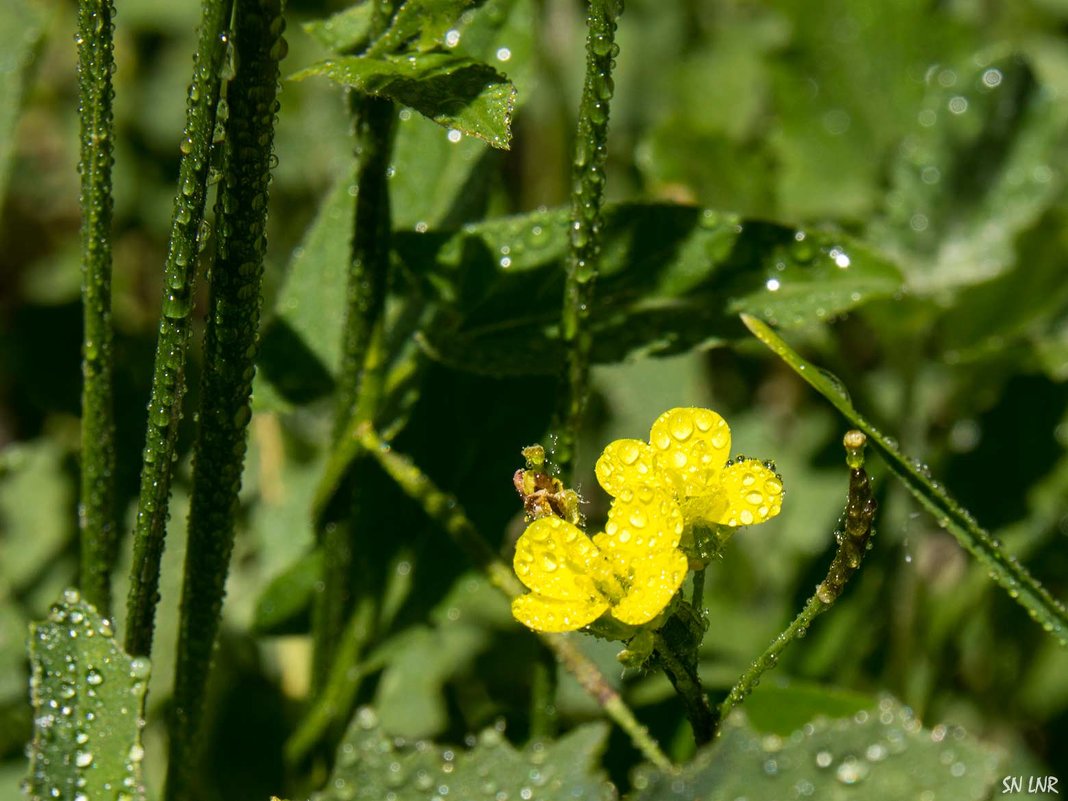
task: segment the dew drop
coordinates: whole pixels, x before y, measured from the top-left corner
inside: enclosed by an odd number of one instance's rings
[[[836,779],[843,784],[850,785],[856,784],[864,780],[870,772],[870,766],[865,762],[851,756],[846,758],[841,762],[836,770],[835,775]]]

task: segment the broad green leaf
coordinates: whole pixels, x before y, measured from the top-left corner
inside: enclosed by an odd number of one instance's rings
[[[327,197],[290,261],[287,277],[277,299],[276,314],[265,331],[254,397],[257,409],[285,411],[289,402],[305,403],[331,391],[333,371],[339,360],[355,193],[353,177],[344,174]],[[486,143],[469,136],[453,143],[443,129],[409,110],[399,111],[390,185],[395,227],[422,229],[480,214],[490,171],[479,169],[488,154]],[[458,28],[462,36],[456,51],[473,58],[492,59],[514,66],[519,87],[530,80],[535,11],[530,0],[491,0],[464,17]],[[399,385],[404,376],[392,375],[389,381]]]
[[[381,726],[388,734],[414,738],[438,735],[444,731],[448,722],[448,714],[443,689],[444,684],[467,666],[486,647],[489,638],[487,629],[458,622],[432,628],[421,627],[416,630],[404,649],[392,659],[384,671],[378,684],[375,707],[379,712]]]
[[[385,97],[412,108],[445,128],[482,139],[494,147],[507,149],[511,136],[511,121],[517,91],[509,80],[489,65],[470,58],[445,52],[435,51],[405,56],[348,56],[324,61],[297,73],[294,78],[301,79],[314,75],[322,75],[344,85],[372,95]]]
[[[798,682],[791,682],[783,685],[763,685],[758,687],[745,699],[744,710],[750,727],[758,732],[787,736],[817,717],[832,718],[845,718],[861,712],[872,705],[874,699],[870,696],[848,690]]]
[[[0,7],[0,212],[5,195],[10,162],[14,152],[16,123],[22,107],[22,100],[39,45],[44,32],[45,19],[44,6],[19,0],[6,0]]]
[[[940,341],[947,359],[954,364],[1006,352],[1014,342],[1029,339],[1039,346],[1051,329],[1055,330],[1056,320],[1068,311],[1068,283],[1064,282],[1063,254],[1068,243],[1064,235],[1066,219],[1055,213],[1017,242],[1018,262],[991,280],[962,288],[957,292],[953,304],[940,319]]]
[[[894,4],[868,3],[852,6],[846,15],[836,0],[785,0],[774,5],[789,33],[789,42],[772,56],[774,120],[765,134],[777,169],[771,177],[779,203],[775,211],[787,219],[830,219],[865,222],[878,207],[883,193],[882,173],[905,133],[911,130],[923,86],[919,79],[932,62],[953,59],[961,48],[961,37],[948,18],[940,25],[930,25],[931,7],[923,0],[898,0]],[[827,31],[835,31],[833,45],[828,44]]]
[[[424,742],[402,747],[380,730],[376,713],[365,707],[358,712],[338,751],[334,771],[324,790],[312,797],[315,801],[424,801],[429,798],[456,798],[465,801],[494,801],[537,798],[541,801],[610,801],[616,797],[613,787],[595,766],[595,759],[603,748],[608,728],[599,724],[583,726],[556,741],[535,744],[517,752],[496,729],[484,731],[470,750],[438,746]]]
[[[895,441],[878,430],[855,409],[848,393],[838,378],[805,360],[766,324],[748,315],[743,315],[743,321],[753,334],[831,403],[855,426],[864,432],[896,476],[942,526],[952,533],[959,543],[988,569],[992,578],[1026,609],[1031,616],[1064,645],[1068,645],[1068,609],[1056,599],[1012,556],[1005,552],[999,541],[979,525],[973,516],[953,499],[942,485],[933,479],[922,463],[903,454]]]
[[[664,205],[623,205],[606,209],[602,261],[591,318],[595,362],[615,362],[634,354],[668,355],[740,335],[732,313],[743,310],[788,325],[801,325],[843,313],[871,299],[891,295],[900,287],[900,276],[893,266],[844,234],[804,232],[771,223],[739,221],[736,217],[691,207]],[[398,255],[424,280],[443,308],[439,317],[424,335],[430,354],[461,369],[497,373],[556,373],[563,355],[558,328],[566,253],[568,211],[556,208],[464,227],[460,232],[400,233],[395,238]]]
[[[379,56],[401,52],[408,45],[419,51],[427,51],[443,47],[456,47],[462,36],[462,28],[475,10],[487,0],[408,0],[398,9],[389,26],[371,45],[366,54]],[[365,0],[359,0],[354,5],[325,19],[308,22],[304,26],[304,30],[336,54],[345,55],[357,52],[368,42],[376,4]]]
[[[41,571],[51,563],[75,532],[66,511],[73,508],[73,489],[64,472],[64,451],[54,440],[41,440],[9,446],[0,457],[0,527],[5,533],[0,539],[0,580],[18,589],[31,585]]]
[[[73,590],[67,590],[61,603],[54,606],[47,620],[30,626],[31,693],[35,719],[34,737],[31,745],[29,786],[31,798],[110,798],[122,793],[132,799],[144,798],[140,767],[144,752],[141,742],[145,695],[150,668],[147,659],[128,657],[115,640],[111,626]]]
[[[913,290],[930,294],[991,279],[1015,262],[1014,241],[1019,234],[1035,223],[1059,194],[1063,182],[1055,166],[1065,157],[1068,108],[1021,55],[988,52],[979,54],[960,65],[932,67],[927,76],[928,87],[914,132],[907,138],[892,169],[893,183],[883,218],[871,227],[875,240],[899,256]]]
[[[346,286],[352,223],[355,206],[355,189],[353,176],[341,176],[326,199],[290,262],[287,279],[279,295],[276,318],[269,323],[265,332],[260,361],[263,377],[284,395],[299,400],[305,400],[329,391],[333,384],[332,374],[340,359],[341,330],[344,322]]]
[[[989,798],[1001,776],[1002,756],[965,735],[963,730],[940,725],[926,731],[910,710],[887,696],[875,706],[844,719],[817,718],[788,736],[756,733],[742,715],[735,714],[726,723],[718,741],[702,750],[677,776],[646,770],[637,774],[629,801],[733,801],[740,798],[756,801],[812,798],[821,801],[851,801],[855,799],[924,799],[928,801],[982,801]]]
[[[419,114],[403,109],[399,116],[391,166],[390,190],[394,228],[424,230],[459,224],[482,216],[490,190],[499,178],[493,167],[500,161],[482,140],[469,136],[457,138]],[[536,16],[531,0],[490,0],[485,5],[465,15],[455,29],[461,37],[454,52],[504,68],[517,90],[516,109],[529,99],[533,88]]]
[[[316,549],[293,563],[281,573],[272,579],[257,599],[251,625],[253,632],[263,635],[273,635],[306,631],[307,613],[311,606],[317,583],[321,582],[323,570],[323,555],[321,549]]]
[[[357,51],[365,44],[369,36],[374,13],[375,3],[362,0],[324,19],[314,20],[304,23],[303,27],[304,31],[334,53],[345,54]]]
[[[371,52],[377,55],[385,53],[396,53],[411,40],[418,51],[426,52],[441,47],[454,47],[459,43],[461,35],[459,29],[466,16],[486,0],[407,0],[398,9],[389,28],[371,47]]]
[[[23,612],[16,603],[8,599],[0,598],[0,705],[16,698],[20,702],[24,702],[26,683],[25,658],[25,621]]]

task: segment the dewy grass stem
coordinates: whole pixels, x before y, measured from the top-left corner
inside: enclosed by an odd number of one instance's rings
[[[79,103],[81,147],[80,160],[82,226],[81,231],[82,291],[84,321],[80,499],[81,567],[80,585],[84,597],[105,617],[111,616],[111,573],[117,554],[117,525],[115,503],[115,430],[113,400],[113,335],[111,313],[112,236],[112,176],[114,131],[112,105],[113,39],[113,6],[111,0],[81,0],[78,12]]]
[[[168,251],[165,264],[163,299],[148,414],[127,609],[126,651],[132,655],[148,655],[151,650],[158,593],[160,566],[165,539],[178,430],[185,387],[185,370],[190,334],[190,322],[213,139],[223,71],[230,49],[229,28],[232,12],[232,0],[204,0],[192,83],[188,93],[186,127],[180,146],[182,154]]]
[[[599,267],[609,111],[609,102],[613,93],[612,71],[618,47],[615,43],[616,22],[623,9],[623,0],[591,0],[588,5],[585,78],[579,111],[572,168],[572,189],[570,207],[570,241],[563,304],[561,333],[566,350],[566,363],[556,415],[553,460],[559,467],[565,484],[571,483],[577,439],[588,393],[589,362],[592,339],[587,324]]]
[[[734,708],[746,698],[759,681],[762,674],[774,667],[785,648],[797,638],[804,636],[815,617],[828,609],[839,596],[846,583],[858,569],[866,551],[870,547],[876,504],[872,496],[869,478],[863,466],[863,450],[867,440],[863,433],[853,430],[846,434],[844,441],[847,453],[847,462],[851,470],[845,512],[836,535],[838,547],[827,574],[800,612],[784,631],[780,633],[764,652],[741,676],[719,707],[718,722],[722,723]]]
[[[229,116],[225,122],[224,163],[216,208],[217,230],[216,253],[211,272],[211,300],[204,346],[205,356],[200,417],[194,453],[194,469],[181,606],[167,779],[164,798],[170,801],[192,797],[190,778],[199,766],[196,744],[213,648],[219,624],[234,535],[251,408],[251,393],[261,308],[265,235],[280,59],[286,54],[281,0],[236,0],[234,22],[237,70],[227,89]]]

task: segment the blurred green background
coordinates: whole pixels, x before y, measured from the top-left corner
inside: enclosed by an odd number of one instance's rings
[[[866,295],[843,314],[824,314],[818,298],[804,298],[787,338],[843,380],[857,405],[922,462],[1060,598],[1068,597],[1068,207],[1064,188],[1068,117],[1068,4],[1060,0],[910,0],[868,4],[791,0],[629,0],[620,28],[609,150],[608,200],[690,204],[863,241],[901,272],[891,290]],[[7,1],[0,10],[0,774],[0,798],[17,798],[31,722],[24,649],[25,629],[77,578],[77,467],[80,339],[75,8],[72,2]],[[308,339],[295,298],[337,287],[305,232],[337,178],[350,172],[351,144],[342,91],[324,80],[283,81],[270,217],[265,346],[211,711],[205,798],[262,799],[287,787],[280,747],[297,721],[307,684],[306,615],[263,593],[312,549],[309,501],[323,464],[331,420],[330,383],[303,354],[335,348],[339,319],[317,321],[321,347]],[[867,694],[888,690],[930,722],[956,722],[1021,763],[1068,777],[1068,656],[871,460],[881,507],[874,550],[843,598],[785,657],[776,674]],[[713,693],[723,692],[784,625],[824,574],[847,484],[839,444],[845,421],[739,328],[682,354],[599,365],[581,460],[582,489],[593,522],[607,510],[591,468],[601,446],[615,437],[644,437],[654,417],[671,406],[710,405],[731,422],[736,452],[776,460],[788,490],[781,517],[737,538],[708,575],[709,629],[700,673]],[[385,608],[367,649],[392,648],[360,688],[390,734],[454,742],[498,721],[517,743],[527,736],[530,686],[546,656],[443,536],[385,477],[376,477],[365,546]],[[456,229],[468,222],[564,204],[583,59],[583,6],[571,0],[490,0],[495,26],[487,59],[516,82],[520,97],[511,151],[497,152],[403,112],[391,188],[397,230]],[[120,495],[129,522],[135,490],[197,8],[195,3],[119,0],[116,35],[115,308]],[[396,444],[461,501],[483,533],[505,552],[523,525],[510,480],[522,447],[544,436],[556,387],[551,376],[482,376],[451,359],[426,365]],[[187,459],[179,470],[164,572],[146,740],[148,789],[158,791],[180,580]],[[689,731],[665,678],[622,673],[609,643],[584,643],[673,756],[687,756]],[[289,6],[287,75],[326,55],[298,23],[339,11],[343,4],[298,0]],[[563,729],[600,713],[565,675],[556,704]],[[604,760],[622,783],[637,755],[617,731]],[[194,358],[189,408],[197,401]]]

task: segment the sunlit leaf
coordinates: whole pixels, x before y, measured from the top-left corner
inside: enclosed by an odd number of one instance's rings
[[[459,29],[465,16],[487,0],[406,0],[397,11],[388,30],[374,43],[372,50],[377,54],[396,52],[411,39],[415,48],[425,52],[442,46],[455,47],[459,42],[461,35]]]
[[[35,718],[34,735],[30,750],[30,793],[33,798],[105,798],[121,793],[134,800],[145,797],[141,779],[141,763],[144,753],[141,741],[146,687],[150,669],[147,659],[128,657],[116,642],[110,625],[73,590],[65,592],[62,602],[54,606],[47,620],[30,626],[31,694]]]
[[[323,19],[308,21],[303,26],[304,30],[326,48],[338,54],[350,53],[359,49],[368,39],[374,13],[375,4],[366,0],[354,4],[343,10]]]
[[[757,687],[744,701],[744,711],[750,727],[756,731],[787,736],[817,717],[832,718],[845,718],[861,712],[871,706],[874,700],[871,696],[843,689],[796,682],[790,682],[784,685],[766,684]]]
[[[444,127],[482,139],[494,147],[507,148],[511,135],[511,119],[515,104],[516,89],[508,79],[489,65],[463,56],[435,51],[416,55],[340,57],[311,66],[293,77],[299,79],[314,75],[322,75],[342,84],[372,95],[389,98],[402,105],[410,107]]]
[[[938,726],[931,730],[924,729],[908,708],[888,697],[871,708],[844,719],[817,718],[789,736],[755,733],[742,714],[730,717],[718,741],[702,750],[677,776],[648,770],[637,775],[628,801],[731,801],[743,797],[751,801],[774,801],[785,798],[811,798],[823,801],[850,801],[854,799],[945,799],[955,801],[982,801],[990,796],[1001,775],[1002,756],[968,737],[961,729]]]
[[[457,138],[420,115],[404,109],[399,116],[391,166],[390,193],[395,229],[430,229],[462,223],[482,216],[491,189],[496,183],[500,155],[480,139],[470,136]],[[460,37],[454,52],[474,59],[498,65],[515,85],[517,111],[530,97],[533,89],[536,16],[531,0],[490,0],[482,6],[464,15],[456,30]]]
[[[733,216],[686,206],[626,205],[607,208],[601,265],[591,317],[594,361],[612,363],[633,354],[666,355],[740,336],[733,311],[747,311],[791,327],[829,318],[876,298],[893,294],[901,284],[895,267],[845,235],[818,231],[804,232],[771,223],[742,221]],[[444,311],[424,336],[430,354],[462,369],[494,373],[555,373],[564,355],[557,330],[567,248],[567,210],[553,209],[467,226],[458,232],[399,233],[396,238],[397,252],[434,292]]]
[[[379,730],[377,716],[369,707],[359,711],[338,751],[334,772],[314,801],[423,801],[434,796],[476,801],[535,798],[545,801],[613,801],[615,790],[593,763],[603,748],[608,729],[602,725],[589,725],[577,729],[557,741],[532,745],[522,751],[516,751],[499,732],[491,729],[482,733],[471,750],[421,743],[416,746],[402,746]]]

